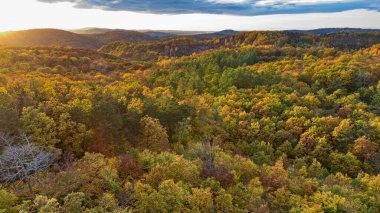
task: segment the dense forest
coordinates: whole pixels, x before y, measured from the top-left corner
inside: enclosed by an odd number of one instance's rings
[[[380,212],[380,32],[343,32],[321,35],[292,32],[243,32],[236,34],[212,38],[185,36],[142,42],[110,41],[97,50],[64,47],[30,46],[19,47],[1,46],[0,52],[0,212],[89,212],[306,212]]]

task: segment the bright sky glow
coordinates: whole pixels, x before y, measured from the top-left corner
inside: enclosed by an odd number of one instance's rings
[[[375,10],[363,9],[357,9],[340,12],[317,13],[295,14],[283,14],[252,16],[243,16],[216,14],[201,14],[197,13],[189,14],[175,14],[171,15],[159,14],[140,13],[121,10],[122,11],[94,9],[86,9],[75,7],[73,2],[46,3],[35,0],[2,0],[0,4],[0,31],[15,30],[37,28],[48,28],[75,29],[87,27],[95,27],[124,29],[183,30],[203,30],[207,31],[214,30],[232,29],[237,30],[272,30],[295,29],[310,29],[330,27],[343,27],[380,28],[380,12]],[[286,2],[301,2],[301,0],[260,0],[258,3],[266,4],[277,1]],[[208,0],[210,1],[243,3],[246,0]],[[306,0],[302,2],[325,1],[336,2],[345,0]]]

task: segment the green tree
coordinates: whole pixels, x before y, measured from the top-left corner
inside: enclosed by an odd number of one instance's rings
[[[84,150],[84,145],[89,139],[92,133],[91,131],[87,130],[85,125],[80,123],[78,123],[72,120],[70,115],[68,113],[64,113],[59,116],[59,120],[57,123],[57,138],[59,138],[61,142],[61,143],[60,147],[67,152],[71,152],[76,154],[77,155],[83,154]]]
[[[21,119],[23,126],[23,131],[27,134],[31,136],[31,140],[36,143],[45,147],[53,147],[60,141],[57,137],[57,126],[54,120],[46,115],[45,113],[41,112],[37,109],[30,107],[28,107],[23,110]]]
[[[3,189],[0,189],[0,212],[4,211],[7,212],[11,212],[11,208],[15,206],[17,204],[18,198],[16,195]]]
[[[234,212],[234,208],[233,199],[232,195],[228,193],[223,189],[221,189],[217,194],[215,198],[215,205],[217,212],[225,212],[230,213]]]
[[[12,98],[8,93],[6,89],[2,87],[0,87],[0,131],[5,132],[12,133],[16,133],[19,124],[19,120],[18,116],[17,111],[13,105],[12,102]]]
[[[140,123],[141,127],[141,134],[140,145],[153,151],[163,151],[168,149],[169,147],[169,143],[168,136],[166,132],[166,130],[160,123],[158,119],[152,118],[147,116],[143,118],[142,118]]]
[[[355,132],[351,123],[350,119],[345,119],[340,122],[339,126],[338,126],[333,130],[332,135],[336,141],[336,147],[337,147],[341,150],[346,150],[348,145],[353,141],[354,132]]]
[[[33,203],[33,209],[37,210],[37,212],[44,213],[59,212],[60,210],[60,206],[57,200],[58,199],[52,198],[45,197],[47,196],[37,195],[34,200]]]
[[[82,192],[73,192],[64,197],[64,204],[62,207],[62,212],[67,213],[79,213],[83,212],[84,209],[83,204],[85,200],[85,194]]]
[[[213,200],[212,193],[210,189],[210,188],[203,189],[201,188],[192,188],[191,191],[191,195],[189,195],[188,200],[189,205],[192,212],[211,212],[213,209]]]
[[[162,182],[159,186],[157,190],[152,188],[150,185],[144,184],[140,182],[137,183],[135,189],[136,202],[137,208],[139,212],[178,212],[184,209],[189,192],[183,187],[181,183],[175,183],[171,180],[167,180]]]
[[[273,163],[274,159],[274,150],[271,144],[267,143],[263,141],[256,141],[252,143],[249,148],[250,151],[249,152],[250,155],[252,160],[256,163],[260,165]]]
[[[195,184],[198,182],[200,174],[200,166],[193,162],[185,159],[182,157],[176,156],[171,163],[167,164],[159,164],[150,170],[145,176],[147,182],[154,186],[158,186],[163,180],[171,179],[176,182],[182,181],[188,183]]]
[[[105,193],[99,198],[98,203],[100,207],[101,207],[103,211],[107,212],[111,212],[117,209],[118,207],[118,202],[114,195],[111,193]]]
[[[350,176],[355,176],[360,170],[360,162],[353,154],[349,152],[347,154],[343,154],[334,152],[330,154],[330,167],[332,172],[340,172],[346,174]]]

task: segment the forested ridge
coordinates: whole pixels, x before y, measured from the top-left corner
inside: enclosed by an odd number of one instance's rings
[[[380,212],[380,36],[379,32],[342,33],[314,35],[297,32],[244,32],[231,35],[207,39],[188,36],[146,43],[111,42],[96,51],[66,47],[0,47],[0,212],[373,212]]]

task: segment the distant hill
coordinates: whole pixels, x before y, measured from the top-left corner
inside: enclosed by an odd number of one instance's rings
[[[296,46],[310,46],[333,47],[341,49],[353,49],[364,48],[377,43],[380,39],[380,30],[345,28],[338,28],[320,29],[305,31],[293,30],[295,31],[263,31],[241,32],[230,30],[226,30],[218,32],[180,31],[142,31],[120,30],[97,28],[81,29],[76,33],[55,29],[37,29],[18,31],[13,31],[0,33],[0,45],[11,46],[68,46],[83,49],[97,49],[104,47],[105,52],[115,52],[111,49],[119,45],[112,44],[106,48],[107,44],[118,42],[129,43],[129,45],[123,44],[117,52],[123,52],[122,55],[131,56],[128,52],[133,45],[142,44],[147,44],[147,46],[135,46],[136,50],[147,51],[162,51],[163,53],[155,54],[153,58],[160,56],[180,56],[220,47],[236,47],[241,45],[258,46],[281,46],[285,45]]]
[[[251,32],[243,32],[223,37],[217,39],[219,44],[222,46],[228,46],[232,47],[241,45],[246,46],[270,46],[281,47],[286,45],[289,46],[297,46],[301,47],[308,46],[328,47],[342,49],[355,49],[366,48],[379,43],[380,39],[380,32],[344,32],[324,34],[308,34],[299,32],[281,31],[253,31]]]
[[[0,33],[0,45],[13,46],[70,46],[75,48],[86,49],[98,49],[103,45],[112,42],[120,41],[125,42],[137,43],[144,42],[153,42],[158,40],[158,38],[140,32],[123,30],[106,31],[104,30],[93,31],[95,30],[88,31],[89,34],[85,34],[82,30],[82,33],[80,34],[62,30],[54,29],[31,29],[33,30],[12,31]],[[94,33],[96,32],[103,32],[101,33]]]
[[[215,38],[219,37],[232,35],[238,33],[238,31],[230,30],[225,30],[216,32],[202,31],[173,31],[167,30],[165,31],[139,31],[151,36],[156,37],[169,37],[184,36],[188,36],[196,38],[208,39]]]
[[[232,30],[224,30],[222,31],[212,33],[208,33],[202,34],[194,35],[194,37],[208,39],[221,37],[225,36],[229,36],[240,32]]]
[[[158,31],[148,31],[146,32],[142,32],[145,34],[155,37],[172,37],[177,36],[177,35],[170,33]]]
[[[187,31],[172,31],[168,30],[162,31],[141,31],[123,30],[100,28],[86,28],[82,29],[69,31],[54,29],[35,29],[0,33],[0,45],[13,46],[70,46],[75,48],[88,49],[97,49],[108,43],[116,42],[139,43],[151,43],[165,41],[184,36],[192,37],[195,39],[211,39],[234,34],[238,32],[228,30],[217,32]]]
[[[77,48],[88,49],[95,49],[99,48],[102,44],[102,42],[90,37],[85,36],[62,30],[52,29],[31,29],[33,30],[13,31],[0,33],[0,45],[15,46],[69,46]]]
[[[340,33],[319,35],[313,34],[307,34],[298,32],[276,31],[260,31],[234,33],[230,31],[224,33],[229,35],[216,37],[204,38],[200,38],[196,36],[180,36],[159,42],[143,43],[132,43],[118,42],[108,43],[100,48],[98,51],[131,60],[153,61],[162,58],[169,57],[179,57],[201,52],[212,49],[225,48],[239,48],[243,46],[250,47],[280,48],[285,46],[292,47],[324,47],[335,48],[341,50],[351,50],[369,47],[380,42],[380,32],[356,33]],[[279,51],[275,54],[281,54]],[[223,33],[218,34],[223,35]]]
[[[362,33],[369,32],[380,32],[380,29],[370,29],[352,28],[319,28],[321,29],[307,30],[290,30],[287,32],[298,32],[308,34],[324,35],[328,34],[337,33],[351,33],[364,32]]]
[[[147,30],[149,31],[140,31],[138,32],[142,32],[151,36],[158,37],[166,37],[185,36],[189,36],[197,38],[201,38],[205,39],[212,38],[216,38],[218,37],[231,35],[237,33],[238,33],[238,31],[230,30],[225,30],[217,32],[207,31],[174,31],[170,30],[158,31],[151,31]]]
[[[113,31],[110,31],[102,33],[96,34],[91,34],[85,35],[93,39],[95,39],[105,44],[106,43],[118,41],[129,42],[135,43],[144,42],[153,42],[158,40],[157,38],[141,32],[124,30],[117,30]]]
[[[73,33],[80,34],[97,34],[104,33],[112,31],[119,31],[123,29],[117,29],[101,28],[81,28],[83,29],[67,30]]]
[[[152,35],[150,34],[132,30],[115,29],[99,28],[82,28],[84,29],[72,30],[71,31],[71,32],[88,36],[89,37],[96,39],[103,43],[114,42],[118,41],[127,42],[152,42],[157,40],[157,37],[161,37],[153,34]]]
[[[199,53],[210,49],[214,49],[220,47],[210,42],[213,40],[199,39],[191,37],[181,36],[168,40],[160,42],[144,43],[133,43],[117,42],[109,43],[105,45],[99,49],[100,52],[110,54],[119,57],[125,58],[130,60],[134,60],[153,61],[158,59],[162,57],[179,57],[193,54],[194,53]]]
[[[214,31],[193,31],[169,30],[137,30],[138,32],[142,32],[148,34],[157,34],[171,36],[191,36],[203,34],[214,33]]]
[[[162,37],[183,36],[188,36],[205,34],[214,33],[213,31],[191,31],[171,30],[131,30],[119,29],[99,28],[83,28],[81,29],[71,30],[69,31],[74,33],[81,34],[98,34],[116,31],[127,31],[131,32],[131,31],[143,33],[147,35],[149,35],[153,37]]]

